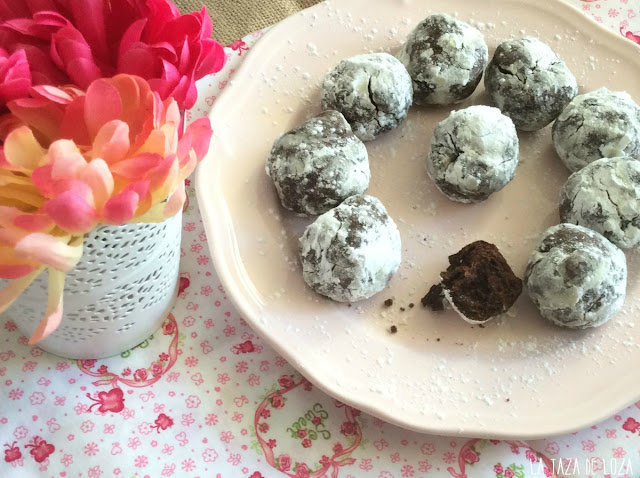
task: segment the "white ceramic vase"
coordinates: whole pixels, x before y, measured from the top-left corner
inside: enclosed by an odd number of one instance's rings
[[[64,313],[60,326],[48,337],[36,344],[46,351],[66,358],[83,359],[100,358],[119,354],[139,344],[157,330],[173,307],[176,297],[179,270],[182,217],[180,213],[161,223],[102,226],[89,233],[84,241],[84,253],[78,265],[66,275],[63,301]],[[48,276],[45,271],[33,282],[5,313],[16,323],[20,331],[29,338],[43,317],[47,299]]]

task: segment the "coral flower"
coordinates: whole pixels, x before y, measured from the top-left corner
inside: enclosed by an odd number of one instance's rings
[[[31,338],[32,342],[42,339],[54,330],[61,320],[64,273],[71,269],[82,256],[82,237],[100,224],[118,225],[133,222],[160,222],[176,214],[183,206],[185,199],[184,181],[206,153],[212,132],[208,118],[201,118],[190,124],[180,136],[181,115],[176,101],[171,98],[164,100],[140,77],[122,74],[108,79],[97,79],[90,84],[86,92],[70,87],[34,86],[30,97],[10,101],[6,106],[21,124],[6,136],[0,155],[0,278],[11,279],[11,283],[0,291],[0,311],[5,309],[44,268],[49,268],[49,302],[45,318]]]

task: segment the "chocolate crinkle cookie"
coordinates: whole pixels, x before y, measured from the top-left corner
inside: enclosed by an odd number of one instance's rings
[[[354,56],[342,61],[326,75],[322,89],[322,109],[334,109],[340,111],[350,124],[355,134],[364,141],[372,140],[380,134],[395,128],[406,118],[413,97],[411,79],[404,66],[394,57],[386,53],[373,53]]]
[[[534,131],[542,128],[555,120],[562,111],[578,92],[577,82],[565,63],[548,45],[533,37],[525,37],[517,39],[506,40],[499,45],[485,73],[485,86],[494,103],[503,113],[511,118],[518,129],[526,131]]]
[[[620,249],[597,232],[578,225],[563,223],[552,227],[543,233],[541,241],[530,257],[525,274],[525,283],[529,296],[538,308],[542,316],[560,326],[571,328],[583,328],[599,326],[615,315],[624,303],[627,274],[626,257]]]
[[[416,27],[409,35],[405,43],[396,56],[406,67],[413,81],[414,103],[418,105],[427,105],[431,104],[446,105],[462,101],[473,93],[480,81],[488,60],[488,48],[481,33],[475,28],[446,14],[436,14],[428,17],[420,23]]]
[[[588,164],[602,158],[628,156],[634,158],[640,157],[640,108],[626,92],[609,91],[606,87],[575,97],[554,123],[552,132],[554,148],[562,161],[571,171],[577,171]]]
[[[431,140],[431,146],[427,161],[427,172],[440,191],[454,201],[473,203],[485,200],[493,193],[502,189],[513,179],[518,162],[518,138],[513,122],[496,108],[480,105],[452,112],[448,117],[437,125]]]
[[[423,305],[437,311],[450,306],[466,321],[473,324],[482,323],[496,317],[510,309],[522,292],[522,282],[513,272],[506,260],[495,245],[482,241],[476,241],[464,247],[457,253],[449,257],[449,266],[446,271],[441,272],[441,282],[431,287],[428,293],[422,300]]]
[[[279,137],[275,142],[266,163],[266,172],[272,178],[281,201],[284,207],[301,216],[316,215],[324,213],[350,196],[363,193],[368,187],[370,174],[367,150],[364,144],[353,134],[349,124],[339,112],[328,110]]]
[[[640,247],[640,161],[626,157],[604,158],[593,162],[571,175],[561,191],[560,202],[560,217],[562,222],[577,224],[597,231],[619,247],[624,249]]]
[[[309,225],[300,239],[300,251],[304,280],[313,290],[338,302],[353,302],[370,297],[384,289],[398,269],[401,259],[401,243],[399,231],[382,204],[377,198],[365,195],[357,195],[349,198],[337,207],[318,217],[315,222]]]

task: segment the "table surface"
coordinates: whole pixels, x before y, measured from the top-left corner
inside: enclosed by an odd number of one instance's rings
[[[403,430],[336,401],[314,387],[258,337],[234,309],[213,269],[192,184],[187,187],[190,200],[184,214],[179,298],[174,309],[158,332],[135,349],[110,359],[79,361],[62,359],[29,345],[11,320],[0,317],[0,477],[99,477],[271,478],[276,476],[350,478],[450,477],[487,478],[563,476],[640,477],[640,401],[597,426],[570,435],[534,441],[503,441],[426,435]],[[228,61],[223,71],[199,82],[199,102],[188,114],[188,120],[207,113],[263,31],[259,31],[226,47]],[[569,1],[616,32],[640,34],[640,3],[636,0],[573,0]]]

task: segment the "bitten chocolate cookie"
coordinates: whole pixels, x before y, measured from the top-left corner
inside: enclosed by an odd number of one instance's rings
[[[626,92],[609,91],[606,87],[578,96],[570,102],[554,123],[552,131],[554,148],[562,161],[571,171],[577,171],[588,164],[601,158],[626,156],[636,158],[640,155],[640,108]]]
[[[396,56],[406,67],[413,81],[414,103],[420,105],[436,104],[445,105],[462,101],[473,93],[480,81],[488,60],[488,48],[481,33],[473,27],[446,14],[436,14],[428,17],[415,27]]]
[[[626,257],[620,249],[598,233],[581,226],[563,223],[552,227],[543,233],[541,241],[530,257],[525,274],[525,285],[529,295],[543,317],[560,326],[571,328],[583,328],[599,326],[608,321],[623,306],[625,295],[627,272]]]
[[[328,110],[279,137],[275,142],[266,163],[266,172],[272,178],[281,201],[284,207],[301,216],[321,214],[336,206],[349,196],[363,193],[368,187],[370,174],[367,150],[363,143],[354,135],[348,123],[338,111]]]
[[[399,231],[380,201],[372,196],[360,195],[350,197],[337,207],[318,217],[315,222],[309,225],[300,239],[300,251],[304,280],[315,291],[336,301],[345,302],[353,302],[370,297],[385,288],[398,269],[401,259],[401,243]]]
[[[571,175],[561,191],[560,200],[560,217],[562,222],[577,224],[598,232],[622,249],[640,247],[640,161],[624,157],[619,158],[605,158],[593,162]]]
[[[439,190],[452,200],[467,203],[485,201],[491,194],[502,189],[513,179],[518,162],[518,138],[513,122],[496,108],[479,105],[453,112],[436,126],[431,141],[431,147],[427,160],[427,171],[429,176],[435,183]]]
[[[413,96],[411,79],[404,66],[394,57],[386,53],[361,54],[344,60],[326,75],[322,89],[322,109],[332,109],[340,111],[350,124],[355,134],[363,141],[372,140],[380,134],[395,128],[406,118]]]
[[[517,128],[526,131],[534,131],[542,128],[557,118],[565,107],[575,96],[578,90],[576,79],[563,61],[548,45],[533,37],[526,37],[503,41],[498,47],[485,73],[485,86],[494,103],[503,113],[511,118]]]
[[[443,310],[448,304],[468,323],[483,323],[507,311],[515,302],[522,291],[522,281],[515,275],[505,259],[495,245],[482,241],[476,241],[464,247],[457,253],[449,257],[450,266],[440,274],[442,280],[439,284],[432,286],[428,294],[422,300],[422,304],[434,310]]]

